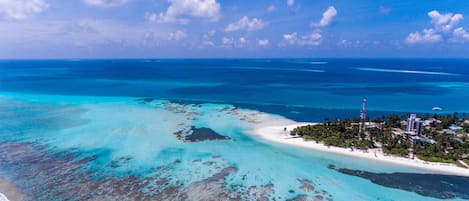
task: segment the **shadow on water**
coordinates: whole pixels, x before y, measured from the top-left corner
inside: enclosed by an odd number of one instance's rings
[[[382,186],[399,189],[416,193],[424,196],[437,198],[440,199],[452,199],[456,198],[469,199],[469,177],[447,175],[431,174],[403,173],[376,173],[359,170],[355,170],[343,168],[337,168],[333,165],[329,165],[329,168],[348,175],[360,177],[369,180],[374,183]]]

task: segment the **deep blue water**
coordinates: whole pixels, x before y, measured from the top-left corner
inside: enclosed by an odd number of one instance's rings
[[[469,60],[465,59],[199,59],[195,60],[175,59],[134,59],[132,60],[44,60],[0,61],[0,91],[69,95],[110,96],[153,97],[155,98],[228,103],[278,114],[300,121],[318,121],[327,118],[358,116],[361,100],[365,96],[368,100],[369,117],[395,112],[432,112],[431,108],[436,106],[444,108],[443,112],[469,112]]]

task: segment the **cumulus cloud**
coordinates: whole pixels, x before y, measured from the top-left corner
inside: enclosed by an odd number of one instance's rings
[[[439,34],[433,29],[424,29],[422,32],[424,33],[418,32],[410,33],[406,39],[405,42],[409,44],[426,43],[432,43],[441,42],[442,40],[442,36]]]
[[[322,35],[320,33],[314,32],[313,33],[306,35],[302,36],[300,41],[299,42],[300,45],[303,45],[316,46],[320,44],[322,39]]]
[[[156,21],[166,23],[172,23],[176,22],[178,23],[185,24],[189,23],[192,18],[201,19],[211,21],[217,21],[220,17],[220,4],[215,0],[168,0],[170,4],[165,13],[154,14],[150,14],[150,16],[154,16],[153,21]]]
[[[316,27],[315,28],[311,33],[303,35],[300,36],[297,32],[294,32],[289,34],[285,34],[281,37],[283,37],[283,41],[284,42],[279,45],[283,46],[286,44],[290,45],[311,46],[316,46],[321,44],[322,40],[322,28],[324,28],[331,24],[333,19],[337,14],[338,13],[334,6],[329,6],[323,13],[320,21],[316,23],[312,23],[312,26]]]
[[[227,25],[225,29],[224,28],[225,32],[229,32],[241,30],[245,30],[249,31],[258,30],[264,28],[265,24],[264,23],[261,19],[254,18],[250,20],[247,16],[244,16],[238,21]]]
[[[463,19],[463,15],[458,13],[453,15],[453,13],[450,13],[442,14],[435,10],[428,12],[428,15],[431,19],[432,25],[433,23],[435,27],[438,31],[439,30],[447,32],[449,31]]]
[[[248,40],[246,38],[242,37],[241,36],[238,40],[238,46],[240,47],[244,47],[244,44],[245,46],[248,42]]]
[[[106,8],[119,6],[124,4],[128,2],[130,0],[84,0],[85,4],[92,6],[94,6]]]
[[[35,14],[38,14],[44,12],[49,6],[45,1],[41,0],[0,0],[0,14],[4,15],[8,18],[20,20],[18,19],[24,19],[29,17]]]
[[[451,42],[462,42],[469,41],[469,34],[464,28],[460,27],[455,29],[454,28],[453,34],[453,38],[450,39]]]
[[[241,37],[237,39],[233,38],[223,37],[221,43],[221,47],[228,48],[233,47],[242,48],[249,44],[249,42],[245,37]]]
[[[294,33],[286,34],[285,34],[282,36],[284,41],[286,41],[288,44],[293,45],[295,44],[298,39],[298,35],[297,32],[292,32]]]
[[[322,16],[321,21],[320,19],[319,23],[312,24],[318,27],[325,27],[332,23],[333,18],[337,15],[337,11],[334,6],[329,6],[327,10],[322,14]]]
[[[427,14],[431,20],[431,24],[433,25],[433,28],[427,28],[420,32],[420,31],[413,32],[408,35],[404,41],[408,44],[431,43],[441,42],[451,34],[454,36],[448,40],[452,41],[450,42],[455,42],[459,40],[465,40],[464,37],[465,30],[461,27],[456,29],[453,28],[464,18],[462,14],[456,13],[457,14],[450,13],[452,12],[443,14],[436,10],[432,10]]]
[[[184,31],[180,30],[176,30],[178,31],[172,32],[170,33],[168,37],[168,40],[172,40],[177,41],[182,40],[186,38],[187,38],[188,34]]]
[[[269,44],[269,40],[265,39],[259,39],[258,41],[258,45],[261,46],[268,46]]]
[[[320,44],[322,40],[322,36],[321,34],[317,32],[313,32],[310,34],[299,36],[297,32],[293,32],[293,33],[283,35],[283,39],[286,44],[291,45],[311,46],[316,46]]]
[[[287,0],[287,4],[290,8],[291,7],[294,5],[295,1],[293,0]]]
[[[222,46],[230,46],[234,43],[234,39],[233,38],[223,37],[222,40]]]

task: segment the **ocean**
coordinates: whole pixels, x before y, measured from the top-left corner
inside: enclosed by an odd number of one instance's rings
[[[362,98],[367,98],[367,115],[372,118],[388,114],[433,113],[432,107],[442,107],[441,113],[457,112],[462,115],[469,111],[469,60],[461,59],[117,59],[96,60],[0,60],[0,176],[14,183],[32,200],[345,200],[469,200],[469,195],[465,189],[469,184],[469,178],[437,175],[424,170],[296,148],[265,141],[246,134],[249,130],[270,122],[291,122],[296,121],[321,122],[327,119],[359,116]],[[190,138],[184,138],[184,134],[195,134]],[[207,136],[218,140],[204,140]]]

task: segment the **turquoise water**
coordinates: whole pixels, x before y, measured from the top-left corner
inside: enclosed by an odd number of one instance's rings
[[[234,106],[223,104],[183,105],[157,99],[145,104],[132,98],[45,95],[13,93],[4,93],[0,98],[0,113],[2,120],[0,125],[2,141],[33,142],[35,146],[46,145],[47,149],[41,151],[51,154],[66,150],[79,153],[78,158],[96,155],[95,159],[79,168],[94,171],[90,177],[111,177],[120,178],[132,175],[143,178],[153,176],[155,167],[167,166],[177,160],[177,165],[171,166],[167,176],[185,186],[210,177],[222,168],[236,167],[236,172],[226,176],[224,183],[225,188],[235,185],[251,187],[273,184],[273,194],[269,195],[270,199],[284,200],[293,198],[300,194],[315,196],[319,193],[333,200],[439,200],[409,192],[376,185],[367,180],[342,174],[327,168],[331,164],[336,166],[381,173],[386,172],[401,172],[426,173],[422,170],[369,161],[275,144],[252,138],[245,132],[259,125],[240,119],[239,115],[227,113]],[[232,139],[224,141],[208,141],[192,143],[186,143],[179,140],[172,134],[188,126],[207,127]],[[272,121],[291,122],[283,117],[239,108],[240,115],[254,119],[258,118],[265,122]],[[298,179],[311,180],[315,185],[315,189],[312,193],[301,190]],[[41,193],[28,188],[28,183],[42,183],[34,178],[23,178],[28,181],[21,181],[19,186],[26,186],[25,191],[35,195]],[[124,157],[132,158],[117,167],[110,165]],[[21,178],[21,175],[15,175],[15,169],[6,169],[13,178]],[[203,165],[210,161],[213,165]],[[181,112],[175,108],[182,109],[186,112]]]
[[[302,149],[257,139],[247,134],[249,130],[271,123],[291,123],[295,121],[322,121],[326,118],[343,117],[358,117],[362,96],[368,97],[368,116],[373,117],[391,113],[430,112],[432,107],[439,106],[446,112],[467,112],[469,107],[468,60],[404,60],[382,59],[376,60],[342,59],[208,60],[90,60],[78,61],[54,60],[19,61],[0,61],[0,173],[19,187],[33,200],[309,200],[337,200],[342,201],[359,200],[442,200],[437,198],[372,183],[370,180],[337,172],[329,166],[370,172],[378,174],[400,172],[420,174],[432,173],[424,170]],[[188,132],[192,126],[199,128],[208,128],[230,139],[219,141],[185,142],[177,137],[176,132]],[[443,183],[447,186],[469,186],[469,177],[461,181],[449,178],[439,181],[420,179],[424,183]],[[448,188],[430,190],[444,195]]]

